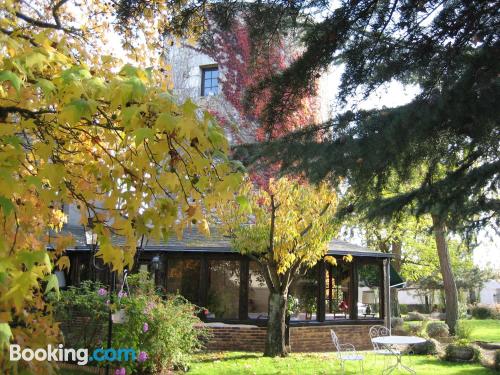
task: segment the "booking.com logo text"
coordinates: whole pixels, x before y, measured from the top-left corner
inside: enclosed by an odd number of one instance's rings
[[[47,348],[39,348],[35,349],[27,348],[21,349],[21,345],[11,344],[9,350],[9,357],[10,361],[17,361],[21,360],[28,361],[43,361],[66,362],[70,361],[75,362],[79,365],[85,365],[90,362],[94,361],[98,362],[109,361],[136,361],[136,351],[131,348],[118,348],[120,349],[110,348],[106,349],[100,348],[95,349],[89,357],[89,349],[82,349],[64,348],[63,343],[56,346],[48,345]]]

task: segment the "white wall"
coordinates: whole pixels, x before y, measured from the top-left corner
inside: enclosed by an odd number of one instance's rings
[[[488,280],[484,285],[480,292],[479,298],[479,302],[482,304],[489,305],[500,304],[500,280]]]
[[[398,300],[400,304],[422,304],[426,303],[424,298],[421,294],[421,292],[417,293],[417,289],[399,289],[398,292]]]

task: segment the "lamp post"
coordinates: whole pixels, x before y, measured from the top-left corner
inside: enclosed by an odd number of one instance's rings
[[[151,266],[154,273],[155,284],[155,288],[158,284],[158,271],[160,270],[162,263],[161,258],[159,254],[158,254],[154,256],[151,261]]]
[[[98,245],[98,236],[94,229],[95,226],[93,218],[88,218],[88,222],[86,226],[84,224],[85,238],[86,245],[90,247],[91,251],[91,263],[93,267],[93,278],[95,282],[96,276],[96,270],[102,271],[107,268],[97,266],[95,258],[96,253]],[[108,318],[107,349],[111,348],[112,340],[112,315],[111,306],[113,302],[113,298],[115,282],[115,273],[108,268],[109,272],[108,277],[109,297]],[[106,365],[105,375],[109,375],[110,371],[110,366],[109,361]]]
[[[90,259],[92,274],[92,279],[96,282],[96,270],[101,271],[105,270],[105,268],[98,267],[96,263],[95,256],[97,250],[98,242],[98,234],[94,230],[95,225],[93,217],[89,217],[88,220],[87,225],[84,225],[85,239],[86,246],[90,247],[91,252]]]

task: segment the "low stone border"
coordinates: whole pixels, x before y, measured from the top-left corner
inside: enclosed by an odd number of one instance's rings
[[[491,350],[495,350],[500,349],[500,343],[495,343],[480,341],[475,341],[475,343],[479,346],[484,349]]]

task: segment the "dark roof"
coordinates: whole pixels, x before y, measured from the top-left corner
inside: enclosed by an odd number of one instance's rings
[[[206,237],[193,227],[185,230],[183,234],[183,238],[179,240],[175,234],[172,234],[167,241],[144,240],[143,245],[144,251],[152,251],[159,252],[163,251],[194,252],[209,252],[228,253],[233,252],[229,238],[224,236],[218,232],[216,228],[211,228],[211,233],[210,237]],[[384,253],[344,241],[334,239],[329,243],[328,250],[328,255],[345,255],[379,257],[391,257],[391,254]],[[75,246],[66,250],[70,251],[82,251],[89,250],[89,246],[85,245],[85,235],[83,226],[66,225],[62,230],[62,234],[71,234],[75,240]],[[112,235],[112,243],[116,246],[121,246],[125,244],[124,236]]]

